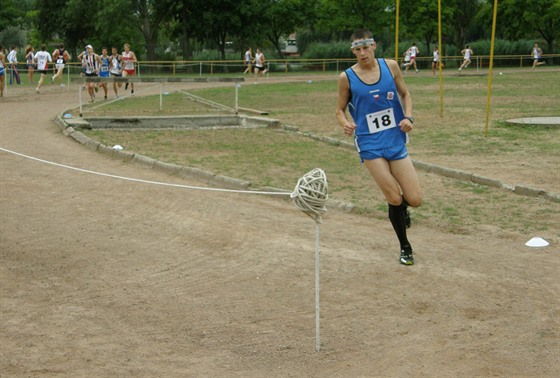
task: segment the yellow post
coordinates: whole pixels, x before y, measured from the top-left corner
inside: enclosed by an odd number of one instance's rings
[[[399,7],[400,1],[396,0],[396,12],[395,31],[395,59],[398,64],[399,60],[399,52],[398,48],[399,34]]]
[[[495,34],[497,14],[498,0],[494,0],[493,19],[492,26],[491,41],[490,58],[489,67],[488,86],[488,90],[486,110],[485,137],[488,135],[489,121],[489,117],[491,97],[492,78],[493,64],[494,50]]]
[[[440,96],[440,117],[443,117],[443,86],[442,63],[442,42],[441,19],[441,0],[438,0],[438,37],[439,67],[439,74]]]

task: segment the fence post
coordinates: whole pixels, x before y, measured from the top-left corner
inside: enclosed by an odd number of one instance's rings
[[[81,119],[83,115],[82,106],[82,91],[83,85],[80,83],[78,86],[79,104],[79,115]]]
[[[163,100],[162,102],[163,94],[163,82],[164,81],[160,82],[160,108],[159,106],[160,113],[162,110],[162,106]]]
[[[202,74],[202,61],[200,61],[199,64],[199,75],[201,78]]]
[[[240,87],[239,83],[235,82],[235,113],[237,116],[238,112],[238,105],[239,87]]]

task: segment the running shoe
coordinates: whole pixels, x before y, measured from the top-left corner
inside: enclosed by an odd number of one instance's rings
[[[129,83],[127,82],[125,85],[125,90],[128,90]]]
[[[402,249],[400,253],[400,263],[404,265],[414,265],[414,262],[413,253],[412,249]]]

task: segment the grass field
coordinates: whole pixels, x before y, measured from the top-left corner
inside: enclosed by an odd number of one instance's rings
[[[485,117],[488,77],[471,70],[460,76],[447,72],[444,81],[444,110],[441,118],[438,77],[410,73],[405,78],[413,99],[416,122],[409,147],[413,159],[464,170],[501,180],[509,184],[522,184],[558,193],[560,189],[560,128],[507,126],[503,120],[520,117],[560,115],[560,73],[551,69],[534,72],[510,69],[494,77],[489,128],[485,134]],[[322,167],[328,175],[331,198],[354,203],[358,211],[370,216],[386,217],[386,202],[353,151],[280,130],[249,129],[201,131],[89,131],[88,135],[107,145],[121,144],[128,150],[166,161],[200,168],[217,173],[251,181],[255,187],[272,186],[290,190],[301,175],[312,168]],[[543,233],[559,240],[560,204],[539,198],[519,196],[506,191],[419,172],[425,194],[425,204],[414,212],[414,220],[459,233],[468,233],[481,231],[520,234]],[[310,82],[266,83],[266,79],[253,86],[252,80],[242,85],[239,92],[239,106],[269,111],[269,116],[302,131],[349,141],[343,134],[334,117],[337,82],[334,72],[331,78],[317,76]],[[212,114],[223,112],[190,100],[179,91],[164,97],[164,110],[159,112],[159,96],[136,97],[95,108],[94,115],[139,115]],[[231,107],[234,107],[234,89],[234,87],[188,90],[194,94]]]

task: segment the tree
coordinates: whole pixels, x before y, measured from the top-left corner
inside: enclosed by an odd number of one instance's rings
[[[499,5],[498,10],[498,24],[497,28],[500,34],[509,39],[536,38],[540,37],[546,41],[547,45],[547,49],[550,53],[554,51],[554,43],[560,36],[560,0],[541,0],[537,1],[529,0],[502,0]]]
[[[7,27],[17,27],[23,29],[30,28],[32,20],[28,18],[28,12],[33,11],[33,0],[2,0],[0,7],[0,31],[4,31]]]
[[[426,47],[426,54],[429,54],[431,50],[431,43],[437,41],[438,37],[438,5],[437,1],[429,0],[417,0],[414,7],[404,6],[400,12],[401,19],[399,24],[404,25],[404,35],[413,39],[422,39]],[[447,5],[442,7],[442,34],[446,34],[449,29],[445,23],[443,21],[452,17],[454,9]]]
[[[32,25],[32,20],[29,15],[33,8],[33,0],[22,0],[18,1],[14,0],[2,0],[2,4],[0,6],[0,44],[7,48],[14,46],[22,47],[27,44],[27,35]]]
[[[95,29],[95,35],[100,44],[109,48],[113,47],[122,48],[125,43],[129,43],[132,47],[139,58],[144,54],[139,52],[145,49],[144,43],[144,38],[138,26],[138,21],[135,15],[131,10],[132,3],[128,0],[103,0],[96,17],[97,21]]]
[[[257,19],[258,30],[265,34],[267,38],[275,48],[279,57],[282,57],[282,47],[280,44],[281,37],[286,36],[293,32],[300,26],[304,24],[310,15],[310,11],[314,9],[313,5],[314,1],[308,0],[268,0],[258,2],[263,8]]]
[[[88,7],[84,6],[83,0],[68,0],[61,16],[59,11],[59,15],[54,18],[50,19],[50,23],[60,24],[61,33],[60,37],[64,39],[65,46],[76,56],[76,51],[81,51],[86,44],[96,45],[96,33],[95,33],[97,21],[95,15],[92,15],[90,9],[100,9],[101,0],[88,0]],[[57,22],[52,20],[64,19],[64,22]]]
[[[217,48],[221,59],[226,60],[226,47],[233,39],[238,38],[242,40],[251,34],[258,33],[256,12],[256,0],[249,0],[242,2],[231,0],[193,0],[189,1],[185,1],[185,5],[190,5],[190,7],[182,10],[181,19],[188,23],[181,25],[184,33],[189,32],[191,36],[195,37],[199,40],[208,43],[213,47]]]
[[[137,19],[136,25],[138,25],[145,41],[147,56],[147,58],[150,62],[156,60],[156,46],[161,25],[166,21],[172,17],[173,5],[176,1],[168,0],[132,0],[133,12]]]
[[[393,13],[390,8],[394,6],[394,0],[379,0],[375,1],[367,0],[321,0],[319,11],[321,16],[318,22],[317,26],[319,30],[330,31],[338,31],[338,39],[348,36],[344,35],[356,29],[363,28],[370,29],[375,36],[384,28],[389,27],[393,24]]]
[[[447,0],[441,2],[446,4],[442,6],[442,23],[448,24],[448,30],[452,30],[453,34],[451,39],[456,45],[460,49],[464,47],[469,37],[469,32],[473,25],[476,25],[476,17],[482,6],[481,0]],[[445,9],[449,9],[450,7],[452,11],[451,14],[448,13],[444,16]],[[489,31],[491,24],[487,26]]]
[[[37,1],[36,4],[37,11],[35,14],[34,26],[39,32],[40,38],[44,41],[50,40],[55,36],[62,33],[62,23],[52,22],[55,20],[63,16],[59,13],[65,8],[66,2],[65,0],[53,0],[49,1]]]
[[[195,19],[193,16],[193,9],[197,9],[191,5],[192,1],[190,0],[180,0],[176,5],[174,12],[175,18],[177,21],[177,26],[176,35],[178,35],[181,47],[183,59],[188,59],[192,57],[192,52],[190,46],[190,37],[194,34],[195,24]]]

